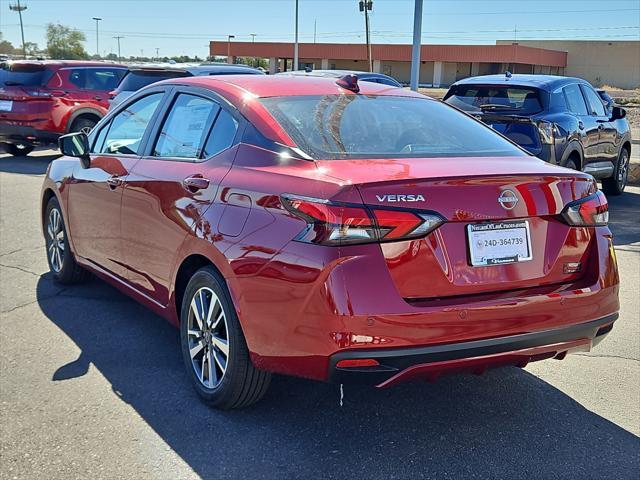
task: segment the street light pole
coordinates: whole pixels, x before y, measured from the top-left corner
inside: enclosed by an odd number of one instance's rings
[[[255,39],[256,35],[255,33],[251,33],[250,35],[252,38],[252,43],[255,43]]]
[[[120,63],[121,59],[120,39],[125,38],[124,36],[114,36],[113,38],[117,40],[118,48],[118,60]]]
[[[96,23],[96,54],[99,58],[99,21],[101,21],[103,19],[99,17],[92,17],[93,19]]]
[[[26,58],[26,48],[24,36],[24,32],[22,15],[22,11],[26,10],[27,6],[20,6],[20,0],[17,0],[17,4],[11,5],[9,7],[11,11],[17,11],[19,15],[20,26],[21,30],[22,47],[23,53],[23,58],[27,59]]]
[[[232,58],[231,55],[231,40],[235,38],[235,36],[233,35],[228,35],[228,39],[227,58],[227,63],[229,64],[233,64]]]
[[[298,24],[299,20],[298,16],[299,8],[299,1],[295,0],[295,33],[294,56],[294,60],[293,71],[297,71],[299,67],[299,56],[298,35]]]
[[[364,12],[365,22],[365,31],[367,52],[367,56],[368,68],[371,73],[373,70],[372,48],[371,45],[370,36],[369,13],[372,9],[373,0],[359,0],[359,8],[361,12]]]
[[[411,76],[410,85],[411,90],[417,91],[419,84],[420,56],[421,58],[421,36],[423,0],[415,0],[414,17],[413,43],[412,50]]]

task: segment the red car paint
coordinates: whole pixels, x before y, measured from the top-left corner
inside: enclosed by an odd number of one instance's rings
[[[55,141],[57,137],[73,130],[73,123],[82,116],[97,122],[108,111],[108,92],[114,88],[128,70],[125,66],[101,62],[77,61],[36,61],[27,60],[11,62],[0,74],[3,80],[0,86],[0,101],[12,102],[12,108],[8,110],[0,110],[0,141],[10,143],[35,144]],[[29,78],[29,73],[38,78]]]
[[[90,168],[83,168],[77,159],[64,157],[52,163],[43,185],[43,207],[52,194],[60,199],[72,249],[79,263],[178,326],[183,274],[191,265],[214,264],[227,282],[255,366],[270,371],[322,380],[337,380],[337,361],[359,355],[376,361],[357,362],[353,372],[363,374],[385,360],[380,356],[430,348],[429,353],[490,345],[484,353],[424,363],[420,360],[385,374],[381,386],[414,376],[429,377],[452,370],[480,371],[492,365],[517,364],[548,357],[562,357],[574,347],[596,344],[608,333],[618,310],[618,274],[610,229],[605,226],[569,226],[561,215],[567,204],[595,193],[597,187],[590,175],[550,165],[530,156],[467,158],[406,158],[314,161],[281,155],[272,149],[242,141],[203,163],[161,160],[131,155],[92,155]],[[423,238],[381,243],[329,246],[293,241],[307,223],[283,207],[283,193],[377,208],[398,207],[382,195],[423,195],[419,208],[438,213],[445,222]],[[262,97],[296,95],[356,95],[325,78],[229,76],[223,79],[198,77],[163,82],[154,88],[197,87],[220,95],[267,139],[295,149],[296,143],[258,100]],[[525,263],[470,267],[465,227],[472,223],[526,219],[530,223],[533,259]],[[362,82],[358,95],[425,97],[409,91]],[[598,326],[539,345],[524,342],[534,336],[594,324]],[[511,211],[503,208],[496,199],[507,189],[521,199]],[[209,179],[208,186],[192,192],[181,184],[188,177]],[[114,173],[122,182],[114,187],[106,182]],[[577,272],[566,266],[580,263]],[[497,351],[495,344],[512,345]]]

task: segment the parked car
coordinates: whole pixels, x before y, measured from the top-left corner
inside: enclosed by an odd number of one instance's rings
[[[126,67],[120,65],[97,62],[73,61],[35,61],[28,60],[6,62],[0,69],[0,143],[4,144],[6,150],[13,155],[28,155],[36,145],[56,142],[58,137],[63,134],[92,128],[108,109],[108,94],[120,81],[126,72]]]
[[[623,109],[612,105],[606,106],[601,97],[589,83],[579,78],[539,75],[513,75],[508,74],[473,77],[459,81],[452,85],[444,98],[446,102],[474,115],[533,154],[546,161],[589,173],[602,181],[603,191],[610,196],[623,193],[627,180],[631,150],[630,128]]]
[[[382,84],[394,87],[402,87],[402,85],[395,79],[387,75],[380,73],[349,70],[309,70],[300,70],[278,73],[278,75],[288,75],[303,76],[320,77],[339,78],[348,75],[356,75],[359,81],[364,81]]]
[[[233,65],[217,63],[196,65],[192,64],[172,64],[150,65],[148,64],[130,67],[129,71],[117,88],[110,93],[110,98],[109,102],[112,107],[120,103],[138,90],[155,82],[173,78],[179,78],[193,76],[249,74],[258,75],[265,74],[261,70],[243,65]]]
[[[414,92],[356,80],[353,76],[340,79],[245,75],[220,78],[196,77],[167,80],[144,88],[107,114],[88,136],[83,132],[65,136],[59,141],[64,156],[51,162],[42,190],[42,219],[51,277],[65,284],[83,280],[88,269],[178,326],[187,375],[204,401],[222,409],[249,405],[264,396],[273,372],[338,383],[367,382],[382,388],[406,380],[462,371],[480,372],[498,365],[520,365],[546,358],[562,358],[570,351],[589,348],[606,337],[618,315],[618,276],[608,219],[608,202],[590,175],[543,162],[468,115]]]

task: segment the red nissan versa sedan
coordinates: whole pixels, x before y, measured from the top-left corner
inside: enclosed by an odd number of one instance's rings
[[[358,81],[353,75],[337,79],[275,76],[231,76],[172,79],[145,87],[105,116],[90,134],[69,134],[60,140],[63,157],[51,163],[42,190],[42,219],[52,277],[63,283],[79,281],[88,269],[180,327],[184,364],[197,391],[206,402],[223,409],[249,405],[264,396],[272,372],[340,383],[362,381],[385,387],[412,378],[436,379],[440,374],[463,371],[481,372],[490,367],[563,357],[569,352],[592,347],[610,331],[617,317],[619,280],[608,222],[608,203],[591,176],[540,161],[476,120],[450,106],[407,90]]]

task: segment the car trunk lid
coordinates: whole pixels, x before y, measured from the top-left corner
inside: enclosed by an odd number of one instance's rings
[[[528,157],[507,158],[470,158],[365,160],[322,162],[325,172],[355,185],[360,192],[364,203],[373,206],[396,207],[437,212],[446,219],[445,223],[425,238],[381,244],[381,251],[395,285],[402,297],[409,300],[469,295],[575,281],[585,274],[593,229],[568,227],[558,216],[568,202],[592,193],[596,187],[590,176],[547,164]],[[515,242],[518,237],[524,242],[522,250],[488,245],[485,258],[479,246],[472,249],[471,245],[485,240]],[[497,260],[494,264],[473,264],[481,258]],[[494,228],[497,233],[489,235],[475,232]],[[512,259],[515,250],[531,254]],[[500,258],[501,251],[512,253]]]

